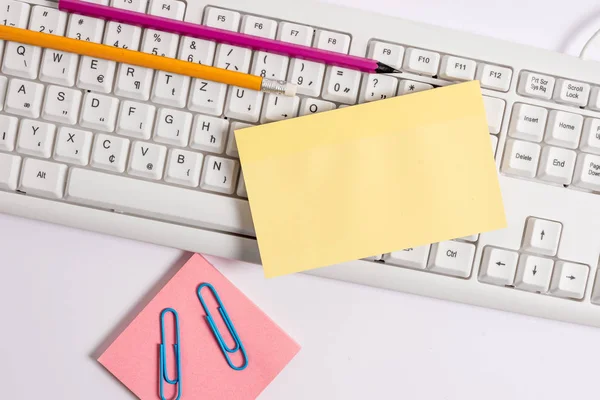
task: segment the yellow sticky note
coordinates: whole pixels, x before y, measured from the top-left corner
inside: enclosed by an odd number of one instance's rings
[[[504,228],[506,224],[499,184],[491,147],[483,101],[478,82],[474,81],[409,95],[236,131],[236,139],[265,275],[271,277],[297,272],[487,231]]]

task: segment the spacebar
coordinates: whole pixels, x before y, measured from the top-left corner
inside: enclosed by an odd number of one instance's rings
[[[199,227],[222,230],[254,236],[254,230],[248,201],[194,190],[176,187],[113,175],[95,171],[76,168],[71,170],[66,190],[66,198],[70,201],[142,216],[176,222]]]

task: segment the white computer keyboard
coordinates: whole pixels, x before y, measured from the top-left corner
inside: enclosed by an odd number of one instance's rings
[[[350,70],[141,28],[58,12],[53,1],[0,0],[0,23],[174,57],[298,83],[300,96],[287,98],[126,65],[12,43],[0,43],[0,211],[184,249],[255,262],[260,262],[233,133],[234,129],[425,90],[463,80],[480,79],[483,89],[492,149],[496,157],[509,226],[502,230],[391,253],[313,271],[316,275],[600,327],[600,282],[596,282],[600,248],[600,78],[598,64],[551,52],[454,31],[320,3],[261,0],[178,1],[174,0],[112,0],[111,5],[173,18],[376,59],[403,70],[402,76],[371,76]]]

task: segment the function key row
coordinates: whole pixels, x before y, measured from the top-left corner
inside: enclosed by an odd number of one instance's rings
[[[270,39],[275,39],[290,43],[306,46],[313,46],[320,49],[348,54],[351,40],[350,35],[342,33],[317,29],[313,39],[313,28],[311,27],[288,22],[283,22],[279,23],[279,30],[277,21],[252,15],[242,15],[238,12],[214,7],[207,7],[204,14],[203,23],[208,26],[220,29],[232,31]]]
[[[593,87],[589,84],[561,78],[556,78],[551,76],[529,71],[523,71],[520,75],[517,91],[520,95],[547,100],[552,100],[558,103],[580,107],[586,107],[592,110],[600,111],[600,87]]]
[[[512,69],[487,63],[479,63],[473,60],[451,55],[442,55],[436,52],[414,48],[374,40],[370,43],[367,56],[398,69],[426,76],[438,76],[443,79],[457,81],[479,80],[483,88],[505,92],[509,90],[512,77]]]

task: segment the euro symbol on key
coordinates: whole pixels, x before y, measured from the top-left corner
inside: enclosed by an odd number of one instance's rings
[[[104,81],[104,77],[103,75],[99,75],[97,78],[97,80],[100,84],[101,83]]]

